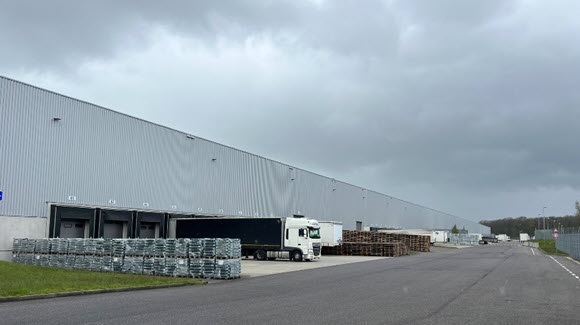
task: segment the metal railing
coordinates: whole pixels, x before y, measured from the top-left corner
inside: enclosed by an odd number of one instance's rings
[[[562,227],[559,231],[559,236],[556,240],[556,248],[566,253],[575,259],[580,260],[580,227]]]
[[[535,232],[535,239],[554,239],[553,236],[553,229],[536,229]]]

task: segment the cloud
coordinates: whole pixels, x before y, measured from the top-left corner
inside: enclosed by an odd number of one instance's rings
[[[550,205],[555,213],[572,213],[574,199],[580,199],[580,154],[575,150],[580,98],[576,89],[580,73],[580,44],[574,40],[580,26],[573,13],[580,6],[574,2],[548,4],[525,1],[445,1],[416,3],[405,1],[364,2],[356,1],[326,2],[263,1],[219,2],[122,2],[30,4],[24,1],[4,4],[0,17],[0,43],[11,45],[8,51],[0,51],[0,71],[13,77],[177,129],[451,213],[476,218],[487,218],[522,215],[535,216],[536,209],[526,197],[541,206]]]

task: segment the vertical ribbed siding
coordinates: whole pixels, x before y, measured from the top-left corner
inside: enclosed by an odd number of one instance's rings
[[[0,215],[45,216],[48,202],[181,212],[199,214],[234,215],[261,217],[302,214],[322,220],[343,221],[345,229],[354,229],[356,221],[363,221],[364,225],[412,228],[449,228],[455,224],[474,232],[489,233],[489,228],[471,221],[407,202],[208,141],[200,138],[190,139],[183,133],[90,104],[24,84],[0,77],[0,188],[6,197],[0,204]],[[68,200],[68,196],[77,196],[75,201]],[[53,121],[56,116],[62,120]]]

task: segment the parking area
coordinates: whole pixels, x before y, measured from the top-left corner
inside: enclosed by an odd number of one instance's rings
[[[324,256],[319,260],[308,262],[295,262],[287,260],[263,261],[259,261],[252,259],[242,259],[242,278],[246,278],[262,276],[281,273],[311,269],[345,264],[365,262],[374,260],[390,258],[390,257],[351,256]]]

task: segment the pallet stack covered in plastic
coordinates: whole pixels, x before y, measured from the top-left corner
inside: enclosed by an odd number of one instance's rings
[[[17,263],[42,266],[95,271],[181,277],[189,277],[227,279],[239,278],[241,274],[241,245],[239,239],[221,238],[163,239],[97,239],[63,238],[37,239],[19,238],[13,240],[13,261]]]

